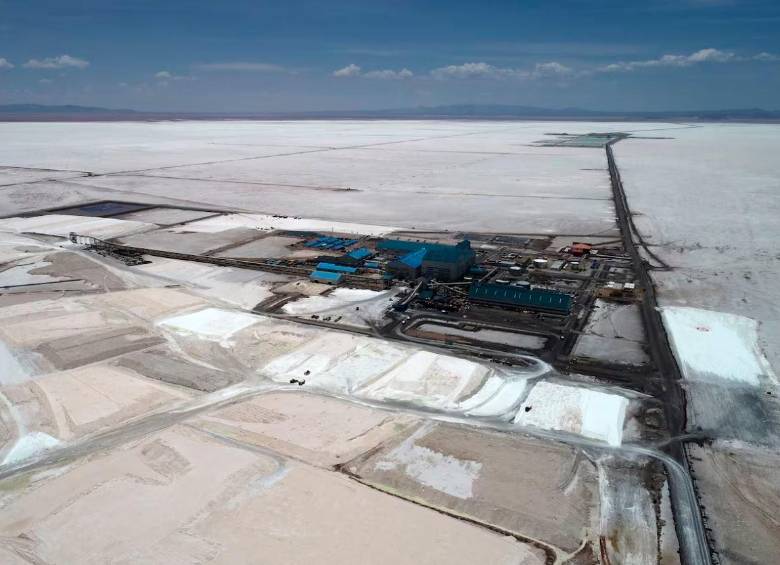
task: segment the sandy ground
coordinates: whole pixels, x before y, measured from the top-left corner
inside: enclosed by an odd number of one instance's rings
[[[288,247],[304,240],[295,238],[278,236],[267,236],[267,237],[244,244],[216,253],[216,256],[224,257],[247,258],[276,258],[289,256],[292,252]]]
[[[89,256],[47,247],[38,247],[34,245],[18,245],[16,249],[24,250],[24,256],[8,256],[8,262],[0,266],[0,290],[5,297],[9,294],[34,294],[40,292],[60,291],[64,293],[77,291],[90,292],[101,292],[126,289],[132,283],[122,280],[103,265]],[[36,285],[32,289],[29,285]]]
[[[36,373],[43,373],[57,369],[70,369],[78,366],[111,358],[128,352],[145,348],[163,342],[162,338],[153,334],[128,313],[103,309],[101,303],[92,296],[30,302],[0,309],[0,318],[3,322],[0,332],[0,340],[24,354],[35,357],[37,368]]]
[[[611,562],[638,565],[656,565],[659,559],[658,538],[659,525],[649,491],[643,485],[643,468],[638,465],[606,458],[599,462],[599,484],[602,507],[599,527],[600,535],[604,537],[605,546]],[[668,525],[669,535],[674,536],[673,525]]]
[[[290,283],[276,287],[273,291],[279,294],[300,294],[306,296],[314,296],[319,295],[331,289],[332,285],[311,282],[307,279],[302,279],[298,280],[292,281]]]
[[[54,245],[29,236],[13,234],[9,232],[5,232],[0,239],[0,264],[7,266],[13,262],[22,259],[30,259],[48,251],[52,251],[56,249]]]
[[[72,232],[102,239],[110,239],[116,237],[124,236],[154,229],[155,225],[141,222],[120,220],[111,218],[105,218],[69,215],[51,214],[45,216],[8,218],[0,220],[0,230],[15,233],[24,233],[66,237]]]
[[[150,322],[174,313],[181,313],[188,310],[193,310],[208,304],[205,300],[184,289],[162,288],[148,288],[146,289],[136,289],[119,293],[110,293],[94,297],[92,301],[111,310],[116,310],[124,312],[145,322]]]
[[[427,504],[470,516],[542,542],[565,553],[576,551],[599,514],[597,469],[582,454],[570,447],[527,437],[475,431],[464,428],[441,424],[424,426],[385,446],[382,450],[348,464],[348,469],[370,483],[411,498],[424,500]]]
[[[172,310],[182,311],[199,304],[199,299],[181,291],[170,289],[141,289],[136,290],[32,301],[0,308],[0,413],[7,429],[0,453],[33,454],[37,447],[49,447],[47,442],[36,441],[35,434],[44,434],[48,438],[65,441],[114,426],[148,412],[192,396],[192,389],[167,386],[160,381],[187,386],[187,377],[200,376],[196,390],[213,390],[235,381],[235,377],[214,378],[211,374],[220,372],[192,365],[178,358],[176,353],[160,346],[165,340],[150,326],[153,319]],[[144,364],[145,350],[153,346],[164,359],[151,370]],[[165,368],[178,371],[177,378],[167,378],[159,373]],[[127,362],[115,364],[109,362],[128,354]]]
[[[643,347],[644,341],[644,334],[639,310],[636,305],[619,304],[597,299],[587,324],[583,330],[583,334],[578,340],[573,352],[575,356],[587,357],[601,361],[623,363],[637,365],[649,362]]]
[[[1,551],[18,562],[25,555],[47,562],[77,563],[136,563],[191,562],[246,563],[255,561],[259,551],[265,561],[292,563],[359,563],[369,554],[375,563],[542,563],[533,549],[504,537],[364,487],[343,476],[291,462],[272,454],[230,444],[186,426],[178,426],[92,458],[82,459],[54,474],[27,475],[12,492],[3,487],[3,512],[0,517]]]
[[[261,302],[272,296],[271,288],[275,285],[290,280],[287,276],[259,271],[226,267],[156,257],[148,264],[138,266],[137,271],[157,278],[161,284],[180,284],[186,286],[194,293],[246,309],[251,309]]]
[[[464,337],[470,340],[494,343],[498,344],[515,346],[520,348],[533,350],[542,348],[546,342],[545,338],[538,336],[510,332],[492,329],[465,330],[440,324],[428,323],[424,323],[414,328],[419,331],[434,333],[445,338],[449,336]]]
[[[64,179],[82,176],[82,173],[75,171],[71,172],[65,171],[39,170],[34,169],[7,167],[0,167],[0,187],[9,186],[17,184],[41,181],[43,180]]]
[[[238,245],[252,240],[260,235],[254,230],[239,228],[211,233],[180,231],[175,231],[176,228],[166,228],[144,233],[118,238],[117,242],[126,245],[151,249],[156,249],[188,254],[201,255],[228,247]]]
[[[196,421],[193,425],[246,444],[269,447],[278,452],[313,465],[328,467],[343,463],[397,436],[420,419],[407,415],[378,411],[343,401],[301,392],[271,393],[209,413]]]
[[[165,226],[181,223],[195,221],[204,218],[213,214],[213,212],[192,210],[164,208],[160,207],[123,214],[114,217],[118,219],[143,222]]]
[[[67,441],[91,433],[114,427],[121,423],[164,406],[193,396],[184,389],[171,387],[146,379],[141,375],[130,370],[103,364],[98,364],[62,372],[53,373],[23,384],[1,387],[0,392],[13,405],[18,428],[15,441],[23,440],[26,434],[40,432],[62,441]],[[13,448],[12,444],[7,444],[4,452]]]
[[[776,510],[780,505],[780,479],[777,472],[780,461],[776,450],[747,448],[738,442],[726,442],[703,448],[691,446],[689,451],[694,458],[693,467],[710,526],[713,530],[716,548],[724,565],[771,563],[775,562],[780,551],[780,519]]]
[[[204,392],[212,392],[244,380],[245,376],[239,372],[222,367],[206,366],[177,355],[176,352],[166,347],[158,347],[130,353],[122,356],[114,362],[117,366],[130,369],[151,379],[156,379],[166,383]]]

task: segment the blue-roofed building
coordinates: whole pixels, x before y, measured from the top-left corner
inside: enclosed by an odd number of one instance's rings
[[[396,277],[408,280],[413,280],[421,276],[422,263],[427,252],[427,248],[420,248],[402,256],[398,259],[389,263],[388,268]]]
[[[346,255],[357,260],[362,260],[367,258],[373,255],[372,251],[364,247],[360,248],[354,250]]]
[[[406,253],[397,260],[392,262],[388,266],[389,270],[399,278],[412,279],[422,276],[441,281],[452,281],[461,279],[468,270],[474,263],[476,255],[472,249],[469,240],[464,240],[455,245],[425,242],[415,242],[387,239],[379,242],[376,248]]]
[[[304,246],[319,249],[326,249],[341,250],[351,246],[358,242],[360,240],[352,239],[348,239],[331,236],[318,236],[318,237],[307,242]]]
[[[341,280],[344,274],[333,272],[314,270],[310,275],[310,280],[314,282],[324,283],[329,284],[338,284]]]
[[[353,274],[357,272],[357,268],[353,267],[325,262],[319,262],[316,268],[319,271],[326,271]]]
[[[570,313],[572,299],[570,295],[553,290],[511,286],[488,283],[473,283],[469,290],[469,298],[472,300],[512,306],[531,308],[543,310],[550,310],[563,313]]]
[[[427,245],[433,245],[429,243],[417,241],[411,241],[392,239],[383,239],[377,243],[376,248],[380,250],[387,250],[401,252],[411,252]]]

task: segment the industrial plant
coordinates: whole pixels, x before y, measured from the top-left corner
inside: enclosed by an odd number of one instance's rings
[[[596,238],[587,242],[563,237],[515,234],[394,232],[386,235],[304,229],[287,229],[264,225],[242,216],[240,238],[211,250],[199,243],[207,237],[200,226],[225,222],[231,225],[240,215],[216,213],[205,218],[143,234],[104,239],[70,233],[70,242],[118,260],[129,266],[153,262],[155,257],[275,273],[303,283],[277,285],[272,295],[254,306],[256,313],[293,317],[305,323],[354,331],[347,315],[300,314],[295,304],[310,295],[328,297],[341,287],[389,293],[390,298],[370,319],[371,331],[394,339],[435,345],[510,364],[518,363],[516,352],[531,353],[562,370],[575,370],[597,375],[632,366],[632,373],[641,372],[646,363],[643,343],[606,340],[588,329],[592,312],[609,302],[632,310],[641,296],[629,258],[618,239]],[[82,214],[121,218],[126,212],[126,204],[113,209],[111,201],[80,208]],[[283,245],[271,257],[265,250],[272,242]],[[168,229],[172,245],[159,245]],[[623,359],[613,349],[630,349]],[[277,224],[291,219],[278,215]],[[183,251],[203,249],[199,254]]]

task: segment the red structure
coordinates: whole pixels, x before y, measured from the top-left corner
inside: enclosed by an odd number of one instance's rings
[[[592,245],[588,243],[574,242],[570,249],[570,254],[577,256],[581,256],[589,253],[592,249]]]

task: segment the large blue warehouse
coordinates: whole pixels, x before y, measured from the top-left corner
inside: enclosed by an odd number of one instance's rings
[[[454,245],[425,242],[418,242],[390,239],[384,239],[377,244],[377,249],[404,252],[403,256],[387,265],[389,269],[396,277],[408,279],[414,279],[420,276],[441,281],[452,281],[461,279],[475,261],[476,254],[471,247],[469,240],[464,240]]]
[[[478,301],[556,311],[566,313],[571,310],[571,296],[557,291],[544,289],[534,289],[487,283],[474,283],[469,290],[469,298],[473,300]]]

